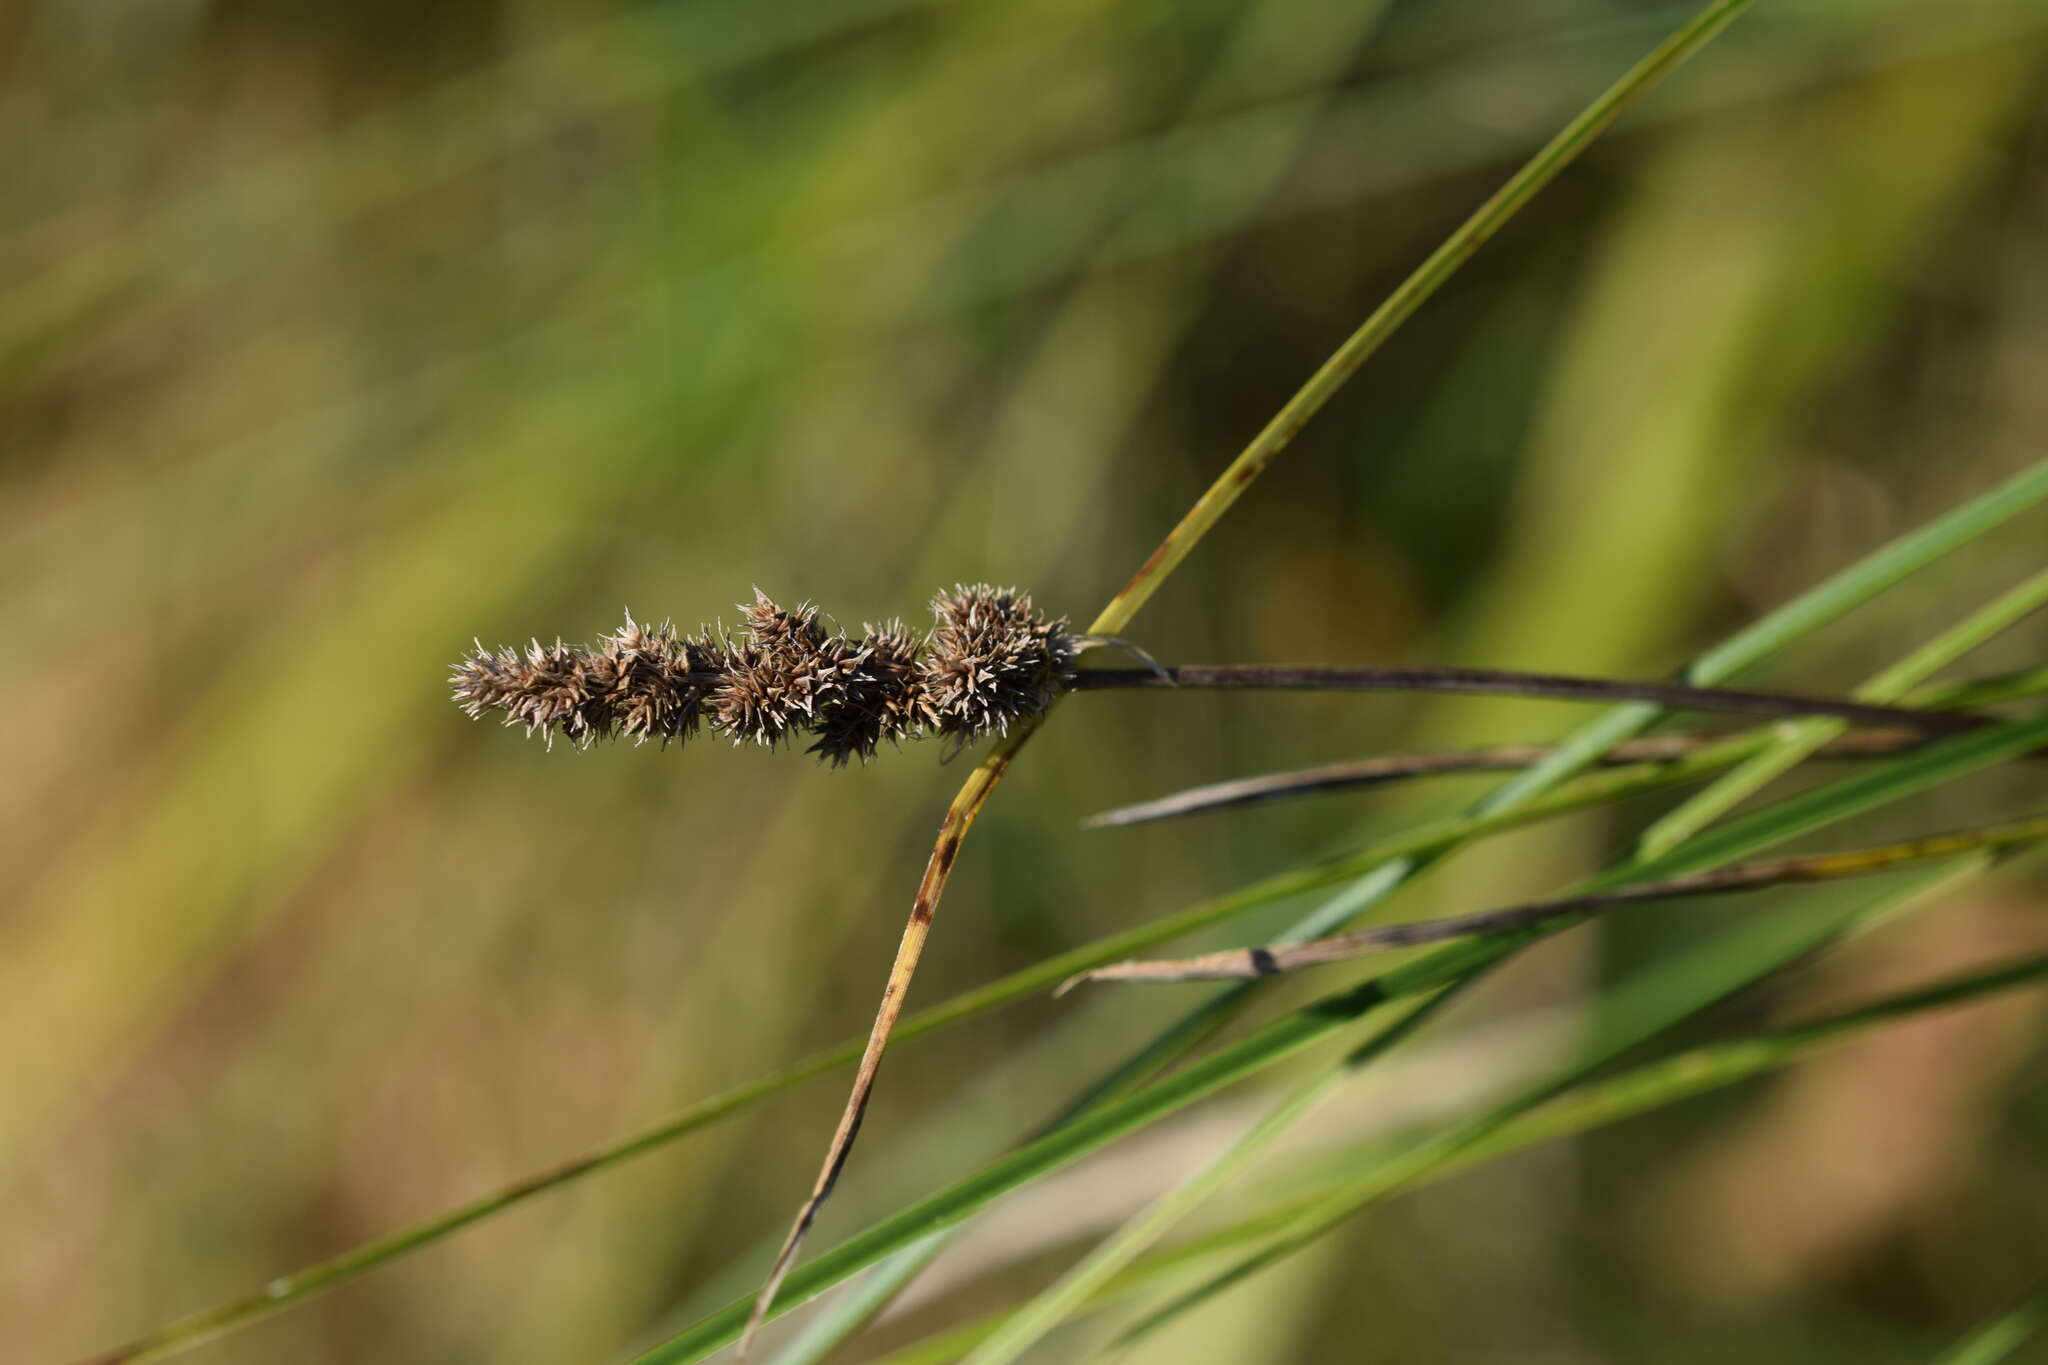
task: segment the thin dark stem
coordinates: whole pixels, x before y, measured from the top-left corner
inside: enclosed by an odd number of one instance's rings
[[[1069,979],[1054,993],[1061,994],[1083,981],[1132,981],[1247,980],[1411,946],[1476,935],[1510,933],[1631,904],[1876,874],[1913,863],[1981,851],[2005,849],[2048,839],[2048,815],[1988,827],[1936,835],[1880,847],[1741,864],[1635,885],[1440,919],[1374,927],[1301,944],[1231,950],[1187,959],[1125,962],[1091,970]]]
[[[1120,828],[1196,814],[1342,790],[1365,788],[1420,777],[1515,770],[1538,764],[1554,752],[1554,745],[1515,744],[1440,753],[1386,755],[1207,784],[1096,814],[1082,821],[1082,828]],[[1625,741],[1610,748],[1594,766],[1617,767],[1677,761],[1729,740],[1728,734],[1667,733]],[[1928,743],[1928,736],[1898,728],[1847,733],[1817,749],[1817,757],[1838,759],[1894,756]]]
[[[1673,709],[1745,715],[1834,717],[1865,726],[1905,727],[1923,735],[1953,734],[1983,725],[1983,718],[1969,714],[1935,713],[1800,695],[1491,669],[1256,665],[1248,666],[1183,666],[1155,671],[1139,669],[1099,669],[1078,673],[1073,685],[1076,690],[1143,688],[1413,692],[1506,695],[1588,702],[1645,701]]]

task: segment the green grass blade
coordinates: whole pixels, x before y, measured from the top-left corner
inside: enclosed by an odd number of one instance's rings
[[[1391,997],[1376,979],[1320,1000],[1275,1021],[1251,1036],[1125,1098],[1104,1105],[886,1219],[797,1268],[789,1275],[775,1309],[779,1314],[927,1234],[948,1227],[997,1198],[1120,1137],[1301,1051],[1351,1024]],[[743,1297],[637,1358],[639,1365],[663,1365],[698,1360],[737,1338],[753,1304]]]
[[[2019,1306],[1975,1331],[1939,1358],[1937,1365],[1997,1365],[2035,1336],[2048,1321],[2048,1293],[2040,1293],[2030,1298]]]
[[[1758,620],[1721,645],[1702,655],[1684,675],[1687,681],[1701,685],[1722,682],[1798,638],[2048,498],[2048,461],[2043,459],[2001,485],[1897,539],[1820,586]]]
[[[1085,632],[1092,635],[1114,635],[1122,631],[1170,573],[1361,364],[1492,236],[1656,83],[1712,39],[1754,2],[1750,0],[1712,0],[1580,113],[1457,229],[1376,309],[1238,455]]]
[[[1396,1022],[1279,1105],[1197,1175],[1152,1202],[1027,1305],[1012,1315],[969,1358],[969,1365],[1009,1365],[1079,1309],[1111,1279],[1189,1213],[1232,1180],[1274,1141],[1314,1108],[1348,1074],[1407,1039],[1476,978],[1472,978],[1427,997]]]
[[[955,1229],[949,1228],[923,1238],[877,1264],[827,1303],[804,1326],[798,1335],[776,1352],[773,1365],[820,1365],[844,1342],[860,1332],[948,1246]]]
[[[2048,666],[2021,670],[1986,678],[1923,689],[1911,695],[1910,704],[1934,707],[1977,708],[2040,695],[2048,684]]]
[[[1805,759],[1849,728],[1837,720],[1821,718],[1782,726],[1777,740],[1655,823],[1642,835],[1638,849],[1648,856],[1677,846]],[[2048,569],[2012,588],[1856,689],[1851,695],[1859,701],[1893,703],[1936,673],[2048,603]]]

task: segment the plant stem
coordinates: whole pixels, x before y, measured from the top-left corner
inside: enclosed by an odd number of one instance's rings
[[[1082,822],[1083,829],[1122,827],[1216,810],[1430,776],[1519,769],[1542,763],[1558,752],[1555,745],[1518,744],[1452,752],[1378,756],[1209,784],[1092,815]],[[1626,740],[1609,748],[1592,766],[1604,767],[1683,762],[1700,756],[1726,752],[1729,765],[1748,755],[1727,749],[1731,741],[1749,743],[1751,751],[1767,747],[1770,737],[1762,731],[1747,736],[1671,733]],[[1955,684],[1920,688],[1899,700],[1917,710],[1957,709],[2031,698],[2048,690],[2048,669],[2033,669]],[[1906,752],[1926,742],[1924,736],[1900,731],[1872,730],[1838,736],[1815,751],[1816,756],[1835,759],[1877,757]]]
[[[1901,726],[1929,735],[1953,734],[1982,725],[1983,717],[1950,713],[1933,714],[1901,708],[1825,698],[1672,683],[1599,679],[1568,675],[1471,668],[1286,665],[1188,666],[1174,668],[1089,670],[1076,675],[1074,690],[1136,689],[1186,689],[1472,693],[1601,703],[1640,701],[1666,708],[1754,716],[1820,716],[1876,726]]]
[[[1185,816],[1343,790],[1367,788],[1415,778],[1515,770],[1531,766],[1555,752],[1552,744],[1516,744],[1450,752],[1379,756],[1204,785],[1096,814],[1080,822],[1086,829],[1121,828]],[[1605,768],[1678,761],[1725,743],[1726,735],[1671,733],[1633,739],[1612,747],[1591,766]],[[1840,759],[1882,757],[1907,752],[1927,742],[1925,736],[1897,730],[1870,730],[1844,735],[1820,749],[1820,757]]]
[[[1510,219],[1665,75],[1699,50],[1754,2],[1750,0],[1712,0],[1586,107],[1457,228],[1364,321],[1266,425],[1207,490],[1088,628],[1088,635],[1118,635],[1179,563],[1371,354]]]
[[[1436,920],[1379,926],[1295,945],[1231,950],[1189,959],[1130,962],[1089,970],[1061,985],[1060,993],[1083,981],[1124,981],[1247,980],[1411,946],[1474,935],[1513,932],[1564,919],[1576,919],[1624,905],[1882,873],[1913,863],[2048,840],[2048,815],[1983,828],[1944,834],[1874,848],[1734,865],[1646,883]]]

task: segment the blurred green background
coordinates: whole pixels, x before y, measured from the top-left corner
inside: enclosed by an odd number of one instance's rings
[[[1296,384],[1513,166],[1688,11],[1609,0],[942,4],[929,0],[381,4],[19,0],[0,20],[0,693],[13,720],[0,799],[0,1355],[75,1357],[568,1156],[865,1027],[938,814],[965,771],[925,746],[846,772],[729,748],[547,750],[457,713],[442,679],[471,640],[586,639],[635,614],[728,621],[754,584],[845,621],[922,615],[934,587],[986,577],[1085,621]],[[1763,4],[1628,117],[1398,336],[1186,564],[1131,634],[1171,661],[1440,662],[1646,675],[2048,450],[2048,9],[2036,0]],[[1390,1205],[1132,1356],[1141,1361],[1916,1361],[2033,1282],[2048,1251],[2048,1077],[2026,999],[1916,1023],[1772,1081],[1514,1160]],[[1081,815],[1187,783],[1376,751],[1557,735],[1573,716],[1553,704],[1145,695],[1079,698],[1035,741],[975,832],[912,1003],[926,1002],[1472,793],[1461,783],[1119,833],[1080,834]],[[844,1092],[838,1076],[494,1222],[194,1356],[219,1361],[603,1361],[751,1285],[812,1173]],[[1198,996],[1181,987],[1036,1001],[897,1052],[819,1246],[987,1158]],[[1678,915],[1570,935],[1517,963],[1422,1050],[1311,1126],[1326,1147],[1465,1105],[1552,1056],[1603,971]],[[920,1284],[873,1351],[1018,1297],[1260,1109],[1236,1093],[1009,1204]],[[1733,1008],[1794,1013],[2045,939],[2038,874],[1996,877]],[[1974,546],[1781,661],[1767,682],[1837,692],[2041,563],[2038,517]],[[1599,813],[1476,850],[1403,898],[1416,915],[1551,891],[1629,832]],[[1866,823],[1874,835],[2017,813],[2027,776],[1998,772]],[[2042,661],[2038,622],[1982,651],[1972,673]]]

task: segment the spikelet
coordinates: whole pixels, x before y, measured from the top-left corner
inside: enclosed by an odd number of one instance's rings
[[[858,664],[839,690],[818,708],[814,726],[817,738],[809,750],[836,768],[856,756],[864,763],[874,755],[882,742],[914,738],[937,724],[937,717],[922,687],[918,656],[921,642],[898,620],[879,627],[864,625],[865,635],[856,645]]]
[[[627,615],[624,626],[587,651],[557,642],[544,646],[535,640],[524,653],[509,649],[490,651],[480,646],[458,663],[450,681],[456,701],[474,718],[493,710],[503,712],[506,724],[545,734],[550,743],[557,733],[583,748],[598,739],[622,734],[638,741],[687,739],[697,728],[702,701],[723,672],[723,654],[710,640],[679,637],[670,623],[648,628]]]
[[[456,698],[472,716],[480,717],[485,709],[503,710],[506,724],[522,726],[530,736],[539,731],[551,741],[557,732],[581,746],[610,731],[609,682],[593,673],[590,655],[557,641],[547,647],[534,640],[523,655],[515,650],[485,651],[479,642],[476,651],[459,662],[451,681]]]
[[[627,613],[623,627],[599,641],[598,656],[612,662],[615,677],[612,716],[617,733],[642,742],[653,738],[665,743],[692,737],[700,724],[704,704],[717,678],[725,672],[725,651],[707,636],[681,638],[669,621],[655,627],[642,626]]]
[[[961,585],[932,599],[936,624],[922,669],[923,687],[943,733],[963,743],[991,733],[1006,734],[1010,724],[1043,711],[1070,681],[1076,650],[1063,618],[1049,621],[1035,611],[1029,595],[985,584]]]
[[[713,692],[713,726],[739,744],[750,741],[774,748],[796,730],[814,724],[820,707],[841,696],[860,663],[860,652],[841,635],[828,634],[818,622],[819,609],[807,603],[785,612],[757,588],[753,605],[743,607],[745,637],[728,646],[724,679]]]

